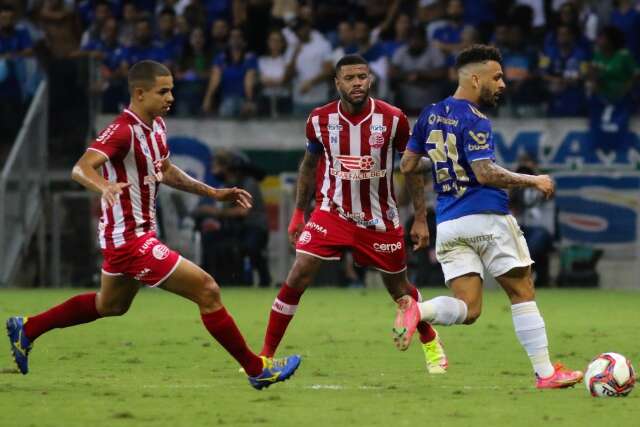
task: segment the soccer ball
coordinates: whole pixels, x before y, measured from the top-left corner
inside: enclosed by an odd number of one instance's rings
[[[593,397],[623,397],[628,395],[633,389],[635,382],[635,373],[630,361],[618,353],[609,352],[598,355],[588,366],[585,374],[584,381],[587,389]]]

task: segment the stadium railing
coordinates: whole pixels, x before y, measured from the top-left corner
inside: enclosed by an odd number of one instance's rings
[[[48,144],[48,108],[49,88],[47,79],[43,79],[40,83],[15,141],[0,175],[0,286],[7,286],[15,275],[28,248],[34,233],[38,230],[39,270],[40,280],[44,280],[46,267],[46,252],[44,218],[44,206],[48,184],[47,170]]]

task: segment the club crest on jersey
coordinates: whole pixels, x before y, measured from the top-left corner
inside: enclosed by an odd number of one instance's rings
[[[397,209],[393,208],[391,208],[387,210],[386,215],[387,219],[391,221],[392,221],[398,216],[398,212]]]
[[[372,156],[358,156],[340,155],[334,156],[346,170],[371,170],[375,165],[375,161]]]
[[[113,135],[120,125],[116,123],[113,123],[106,128],[96,139],[96,141],[104,144]]]
[[[379,132],[375,132],[370,135],[369,140],[369,144],[371,148],[375,149],[379,149],[383,147],[385,142],[384,136]]]
[[[305,231],[302,232],[299,237],[298,242],[301,245],[305,245],[309,243],[311,241],[312,237],[311,233],[310,232],[305,230]]]
[[[166,259],[169,255],[169,251],[168,247],[162,244],[157,244],[159,245],[154,246],[152,250],[152,253],[155,259],[161,260]]]

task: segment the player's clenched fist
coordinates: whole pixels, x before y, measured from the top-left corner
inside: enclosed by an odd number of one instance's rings
[[[102,197],[110,208],[112,206],[119,202],[119,195],[122,194],[124,188],[130,186],[130,183],[121,183],[118,182],[114,183],[108,183],[102,191]]]
[[[545,198],[550,198],[554,194],[555,190],[555,184],[552,178],[548,175],[540,175],[536,177],[536,183],[535,187],[544,194]]]
[[[291,245],[295,247],[296,242],[300,235],[305,225],[304,216],[304,209],[296,208],[290,221],[288,228],[288,234]]]
[[[413,224],[410,231],[410,236],[413,243],[413,250],[415,251],[419,250],[428,246],[429,242],[429,232],[426,220],[414,220]]]

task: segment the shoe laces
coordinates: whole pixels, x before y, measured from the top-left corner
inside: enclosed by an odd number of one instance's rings
[[[287,358],[280,358],[276,359],[272,358],[266,358],[266,361],[265,368],[270,369],[281,369],[285,367],[287,362]]]

